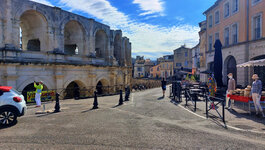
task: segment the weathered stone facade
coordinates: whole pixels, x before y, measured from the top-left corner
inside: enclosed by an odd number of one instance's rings
[[[70,83],[75,82],[81,88],[86,88],[95,87],[100,81],[104,86],[125,85],[130,85],[131,81],[131,44],[128,38],[122,36],[122,30],[111,30],[109,26],[103,24],[87,18],[68,12],[56,7],[52,7],[33,2],[26,0],[0,0],[0,84],[16,87],[20,92],[28,85],[34,81],[38,81],[42,80],[45,85],[48,89],[65,89]]]

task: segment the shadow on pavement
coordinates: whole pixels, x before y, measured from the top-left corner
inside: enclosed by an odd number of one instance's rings
[[[48,113],[42,114],[35,116],[37,117],[41,117],[50,116],[50,115],[58,113],[59,112],[50,112]]]
[[[208,119],[210,119],[210,121],[211,121],[217,125],[226,129],[228,129],[226,125],[226,124],[223,123],[222,119],[219,119],[221,118],[213,114],[209,113],[208,116],[209,114]]]
[[[95,109],[91,108],[91,109],[83,111],[80,113],[84,113],[88,112],[99,109],[100,108]]]
[[[120,106],[123,106],[118,104],[114,106],[111,108],[116,108]]]
[[[256,114],[252,112],[253,115],[251,115],[247,112],[243,113],[239,113],[235,110],[233,109],[229,111],[230,113],[236,116],[236,118],[243,118],[254,121],[254,122],[261,123],[265,125],[265,118],[260,117],[262,116],[258,117],[253,114]]]
[[[162,96],[163,97],[160,97],[156,100],[161,100],[165,98]]]

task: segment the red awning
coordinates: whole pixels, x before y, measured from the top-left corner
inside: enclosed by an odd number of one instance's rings
[[[0,90],[4,92],[9,92],[12,88],[13,87],[5,86],[0,86]]]

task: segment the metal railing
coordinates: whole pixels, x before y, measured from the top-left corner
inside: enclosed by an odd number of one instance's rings
[[[206,117],[209,118],[209,111],[211,110],[215,110],[213,111],[217,112],[219,118],[222,119],[223,122],[226,127],[225,116],[225,99],[211,96],[207,95],[206,98]],[[222,113],[219,112],[218,107],[221,106],[222,108]]]

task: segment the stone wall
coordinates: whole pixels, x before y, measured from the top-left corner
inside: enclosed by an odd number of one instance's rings
[[[21,92],[35,81],[42,81],[47,89],[53,89],[57,91],[61,91],[71,87],[78,86],[79,89],[85,89],[83,95],[93,94],[98,84],[105,86],[112,87],[111,91],[115,92],[117,86],[126,86],[131,84],[132,71],[131,64],[131,44],[128,38],[123,36],[121,30],[111,30],[109,26],[98,22],[92,19],[68,12],[56,7],[52,7],[26,0],[0,0],[0,85],[12,86]]]

